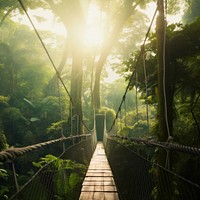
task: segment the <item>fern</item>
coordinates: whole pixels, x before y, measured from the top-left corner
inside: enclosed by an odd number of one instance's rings
[[[83,178],[86,171],[86,166],[82,164],[77,163],[71,160],[67,160],[59,158],[49,154],[50,155],[46,155],[43,159],[42,157],[39,162],[33,162],[33,165],[38,168],[42,168],[45,166],[44,170],[53,174],[53,181],[55,188],[56,193],[55,196],[59,199],[66,199],[66,196],[67,197],[71,199],[77,199],[74,197],[78,194],[77,190],[79,190],[81,182],[83,181]]]

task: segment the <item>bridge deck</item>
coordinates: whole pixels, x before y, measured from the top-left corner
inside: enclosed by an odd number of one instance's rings
[[[112,172],[108,163],[108,162],[102,142],[97,142],[97,146],[90,163],[86,176],[82,185],[82,189],[81,194],[79,200],[119,200],[119,199]]]

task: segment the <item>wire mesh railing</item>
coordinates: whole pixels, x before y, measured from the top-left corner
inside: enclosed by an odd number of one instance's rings
[[[169,154],[172,154],[173,160],[171,164],[172,168],[170,170],[163,166],[157,163],[156,156],[158,150],[163,148],[162,147],[150,145],[145,144],[140,141],[135,142],[131,141],[127,142],[127,140],[114,137],[104,137],[104,143],[107,156],[113,172],[119,195],[121,200],[131,200],[135,199],[148,200],[195,200],[199,199],[200,193],[199,179],[200,175],[198,168],[199,164],[199,156],[182,152],[170,151]]]
[[[88,165],[96,145],[96,133],[93,134],[81,135],[56,140],[27,147],[7,150],[1,153],[0,157],[1,161],[4,161],[4,169],[8,172],[9,176],[0,184],[4,184],[4,188],[8,188],[8,192],[0,195],[0,199],[36,200],[67,199],[78,199],[81,188],[81,184],[83,180]],[[63,153],[63,139],[65,142],[66,149]]]

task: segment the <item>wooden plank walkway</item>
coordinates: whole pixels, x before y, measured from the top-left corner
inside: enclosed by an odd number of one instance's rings
[[[102,142],[98,142],[94,153],[89,166],[86,176],[82,185],[81,195],[80,196],[79,200],[119,200],[119,199],[112,172],[109,165]]]

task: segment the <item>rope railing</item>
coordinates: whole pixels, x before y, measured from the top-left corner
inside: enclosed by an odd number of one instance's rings
[[[153,140],[147,139],[137,138],[124,136],[114,135],[109,135],[110,138],[118,138],[122,140],[126,140],[130,142],[140,143],[140,144],[142,143],[149,146],[153,146],[162,148],[168,150],[176,151],[180,152],[187,153],[198,156],[200,156],[200,148],[188,146],[178,144],[170,142],[161,142]]]
[[[17,199],[15,200],[24,199],[33,200],[42,198],[45,199],[53,199],[57,196],[65,194],[67,195],[78,196],[83,178],[86,172],[86,168],[88,165],[91,158],[97,142],[95,130],[89,134],[85,134],[66,137],[60,137],[60,138],[20,148],[10,148],[0,152],[0,162],[2,167],[9,175],[7,179],[3,180],[2,184],[9,188],[5,195],[0,194],[0,199],[6,197],[6,199]],[[68,192],[69,180],[73,179],[74,172],[81,179],[77,183],[75,188],[71,188]],[[65,151],[62,151],[61,145],[64,142],[66,146]],[[33,164],[42,163],[37,166]]]
[[[13,160],[18,157],[23,155],[28,152],[39,149],[40,148],[45,147],[45,146],[60,142],[62,142],[73,139],[83,137],[87,137],[92,135],[90,134],[82,134],[84,135],[79,135],[66,137],[62,137],[54,140],[52,140],[45,142],[40,143],[28,146],[19,148],[11,148],[4,150],[0,152],[0,162],[4,162]]]
[[[200,152],[200,148],[192,147],[171,143],[158,142],[151,139],[145,139],[114,135],[106,135],[104,139],[104,143],[109,162],[111,166],[120,197],[127,200],[138,199],[153,200],[151,199],[167,200],[171,199],[178,200],[189,200],[187,199],[199,200],[200,186],[198,178],[198,172],[186,172],[176,168],[170,169],[165,166],[160,165],[155,158],[154,154],[157,148],[162,149],[167,152],[176,151],[177,159],[185,153],[190,153],[186,157],[191,159],[187,160],[195,162],[199,159]],[[193,169],[192,164],[189,166],[184,163],[181,163],[189,170]]]

